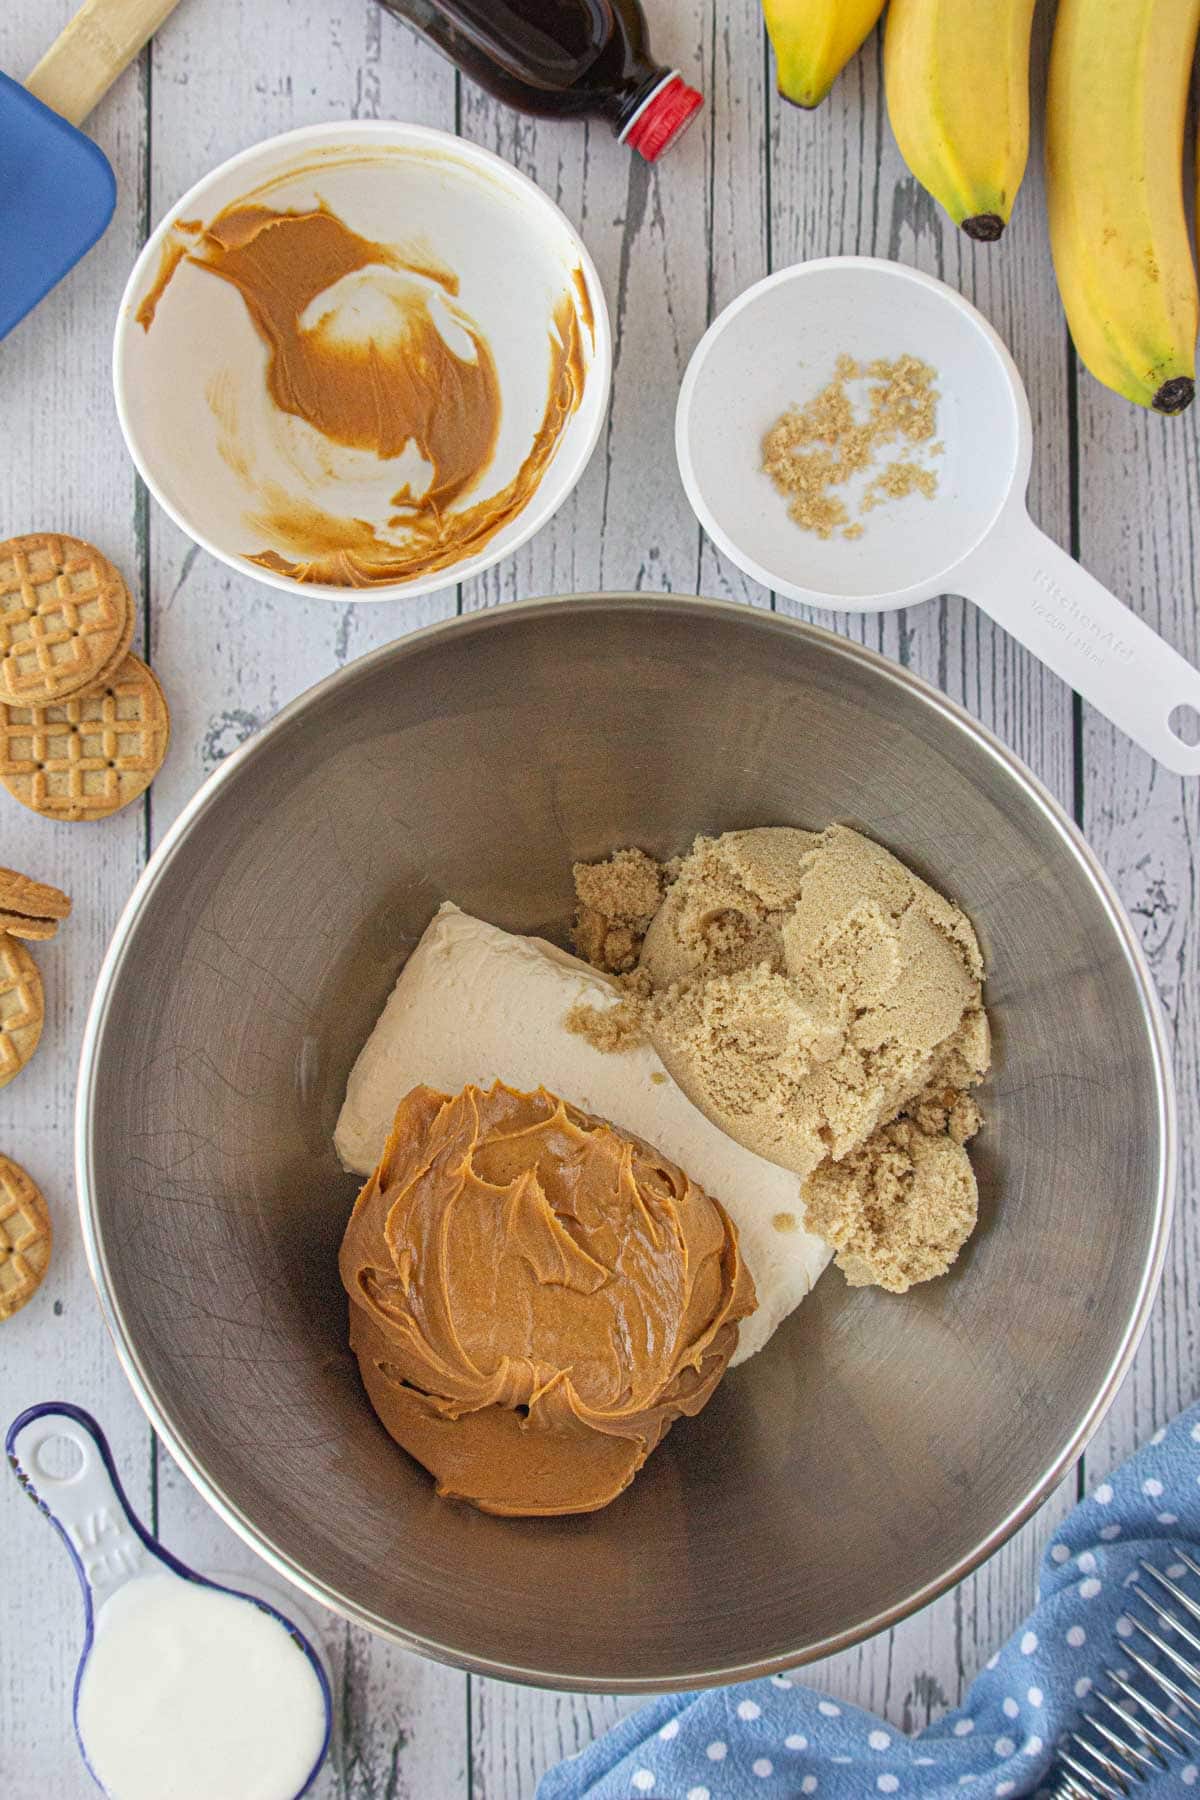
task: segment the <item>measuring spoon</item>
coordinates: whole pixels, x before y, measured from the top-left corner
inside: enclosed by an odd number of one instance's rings
[[[210,1580],[181,1563],[148,1532],[129,1506],[103,1432],[88,1412],[62,1401],[33,1406],[15,1419],[6,1436],[6,1451],[17,1478],[61,1536],[82,1586],[85,1612],[84,1642],[73,1689],[73,1718],[81,1755],[96,1785],[117,1796],[153,1794],[156,1800],[218,1788],[226,1800],[236,1791],[231,1783],[247,1773],[266,1732],[271,1696],[255,1692],[270,1674],[270,1662],[286,1670],[288,1695],[297,1703],[297,1734],[276,1765],[303,1764],[281,1800],[308,1793],[325,1758],[331,1736],[332,1706],[329,1682],[316,1650],[295,1624],[266,1601]],[[212,1618],[198,1621],[197,1592],[213,1594],[252,1608],[279,1627],[307,1663],[307,1671],[278,1659],[274,1635],[253,1626],[254,1646],[239,1665],[237,1639],[230,1633],[221,1655],[237,1707],[244,1715],[236,1777],[216,1765],[225,1721],[209,1717],[202,1750],[187,1752],[184,1713],[164,1721],[177,1736],[182,1776],[169,1762],[142,1756],[155,1722],[146,1712],[174,1688],[186,1694],[203,1669],[193,1656],[189,1632],[212,1629]],[[115,1762],[110,1747],[106,1764],[81,1717],[81,1702],[98,1647],[103,1655],[119,1628],[125,1642],[159,1649],[124,1685],[106,1676],[105,1712],[127,1704],[129,1731],[116,1753],[124,1778],[107,1788],[103,1775]],[[131,1587],[154,1576],[151,1626],[139,1631],[139,1619],[106,1610],[123,1593],[127,1615]],[[310,1711],[309,1730],[321,1742],[314,1761],[303,1747],[299,1707]],[[165,1646],[154,1637],[154,1622],[171,1616],[175,1608],[179,1629]],[[130,1775],[124,1754],[133,1743],[141,1766]],[[228,1629],[230,1613],[226,1606],[216,1624],[219,1633]],[[257,1761],[258,1780],[270,1781],[271,1768]],[[208,1774],[198,1765],[205,1752],[213,1759]],[[74,1453],[75,1466],[63,1473],[63,1458]]]
[[[878,258],[836,257],[785,268],[751,287],[719,315],[694,351],[681,387],[676,418],[676,449],[684,487],[705,531],[736,565],[774,591],[805,604],[854,611],[892,610],[951,592],[969,598],[1166,767],[1180,774],[1200,775],[1200,673],[1033,523],[1024,502],[1032,461],[1032,426],[1027,394],[1011,355],[988,321],[954,289],[914,269]],[[851,542],[838,532],[824,540],[798,526],[761,465],[763,434],[788,407],[801,406],[831,380],[839,355],[864,364],[909,354],[935,369],[942,454],[924,460],[938,475],[937,493],[884,503],[865,516],[863,536]],[[883,451],[879,462],[914,453],[904,445]],[[848,491],[850,509],[876,467]]]

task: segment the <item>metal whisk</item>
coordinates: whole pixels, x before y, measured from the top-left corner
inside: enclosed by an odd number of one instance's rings
[[[1122,1671],[1105,1671],[1113,1693],[1095,1692],[1093,1709],[1059,1752],[1059,1776],[1054,1800],[1120,1800],[1135,1793],[1155,1772],[1168,1770],[1176,1759],[1197,1753],[1200,1743],[1200,1606],[1175,1581],[1143,1559],[1140,1567],[1169,1598],[1170,1605],[1137,1583],[1130,1589],[1163,1630],[1127,1611],[1135,1635],[1158,1652],[1166,1667],[1157,1667],[1132,1648],[1133,1636],[1121,1646]],[[1174,1559],[1200,1578],[1200,1565],[1181,1550]],[[1141,1692],[1132,1684],[1134,1669],[1144,1678],[1149,1693]],[[1170,1639],[1181,1640],[1196,1656],[1190,1659]]]

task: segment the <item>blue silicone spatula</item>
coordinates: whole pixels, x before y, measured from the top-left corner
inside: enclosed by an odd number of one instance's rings
[[[0,338],[6,335],[85,254],[107,227],[115,206],[116,182],[107,158],[77,127],[177,4],[177,0],[87,0],[37,65],[24,86],[0,72]]]

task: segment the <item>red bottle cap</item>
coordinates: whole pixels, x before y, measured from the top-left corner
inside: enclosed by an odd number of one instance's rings
[[[703,96],[684,82],[676,71],[665,77],[646,99],[620,135],[620,140],[635,148],[649,163],[657,160],[681,135],[703,104]]]

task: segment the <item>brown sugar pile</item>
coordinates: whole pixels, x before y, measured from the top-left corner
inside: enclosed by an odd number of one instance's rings
[[[647,932],[639,965],[654,989],[650,1035],[668,1071],[709,1118],[745,1147],[805,1177],[827,1156],[840,1160],[858,1149],[937,1078],[949,1078],[948,1061],[987,1065],[986,1030],[980,1042],[982,958],[966,917],[881,846],[841,825],[817,834],[789,829],[749,830],[696,841]]]
[[[649,990],[640,983],[635,973],[619,979],[627,986],[627,993],[613,1005],[600,1009],[585,1001],[576,1002],[568,1010],[562,1022],[568,1031],[584,1038],[595,1048],[605,1054],[618,1054],[635,1049],[647,1041],[646,1006]]]
[[[977,1185],[966,1149],[949,1134],[928,1135],[913,1118],[902,1117],[880,1128],[861,1149],[837,1163],[827,1158],[803,1186],[806,1227],[835,1248],[837,1264],[850,1286],[876,1285],[899,1295],[913,1285],[940,1276],[951,1266],[976,1225]]]
[[[936,371],[911,355],[860,364],[845,354],[837,359],[833,380],[803,407],[787,410],[765,434],[762,466],[780,493],[789,498],[789,516],[800,526],[827,540],[838,530],[847,540],[862,537],[865,527],[851,514],[845,499],[833,491],[878,464],[878,451],[894,443],[928,448],[928,454],[939,454],[941,446],[933,442],[937,424]],[[938,488],[936,471],[907,456],[886,463],[865,489],[858,507],[860,516],[891,500],[899,500],[916,493],[931,499]],[[868,380],[866,417],[858,415],[847,384]]]
[[[990,1034],[982,1000],[983,960],[969,919],[881,846],[843,826],[817,833],[775,827],[697,839],[689,856],[667,866],[629,850],[600,865],[575,869],[583,928],[575,933],[580,953],[619,979],[623,998],[611,1009],[576,1006],[566,1023],[602,1050],[623,1051],[648,1038],[687,1097],[735,1142],[800,1175],[808,1228],[828,1241],[852,1284],[875,1283],[896,1292],[947,1270],[974,1226],[977,1186],[964,1145],[980,1127],[980,1115],[970,1092],[990,1066]]]
[[[609,973],[623,974],[635,968],[646,929],[659,907],[668,881],[665,867],[640,849],[626,848],[599,864],[576,863],[572,869],[578,902],[572,938],[578,954],[594,966]]]

